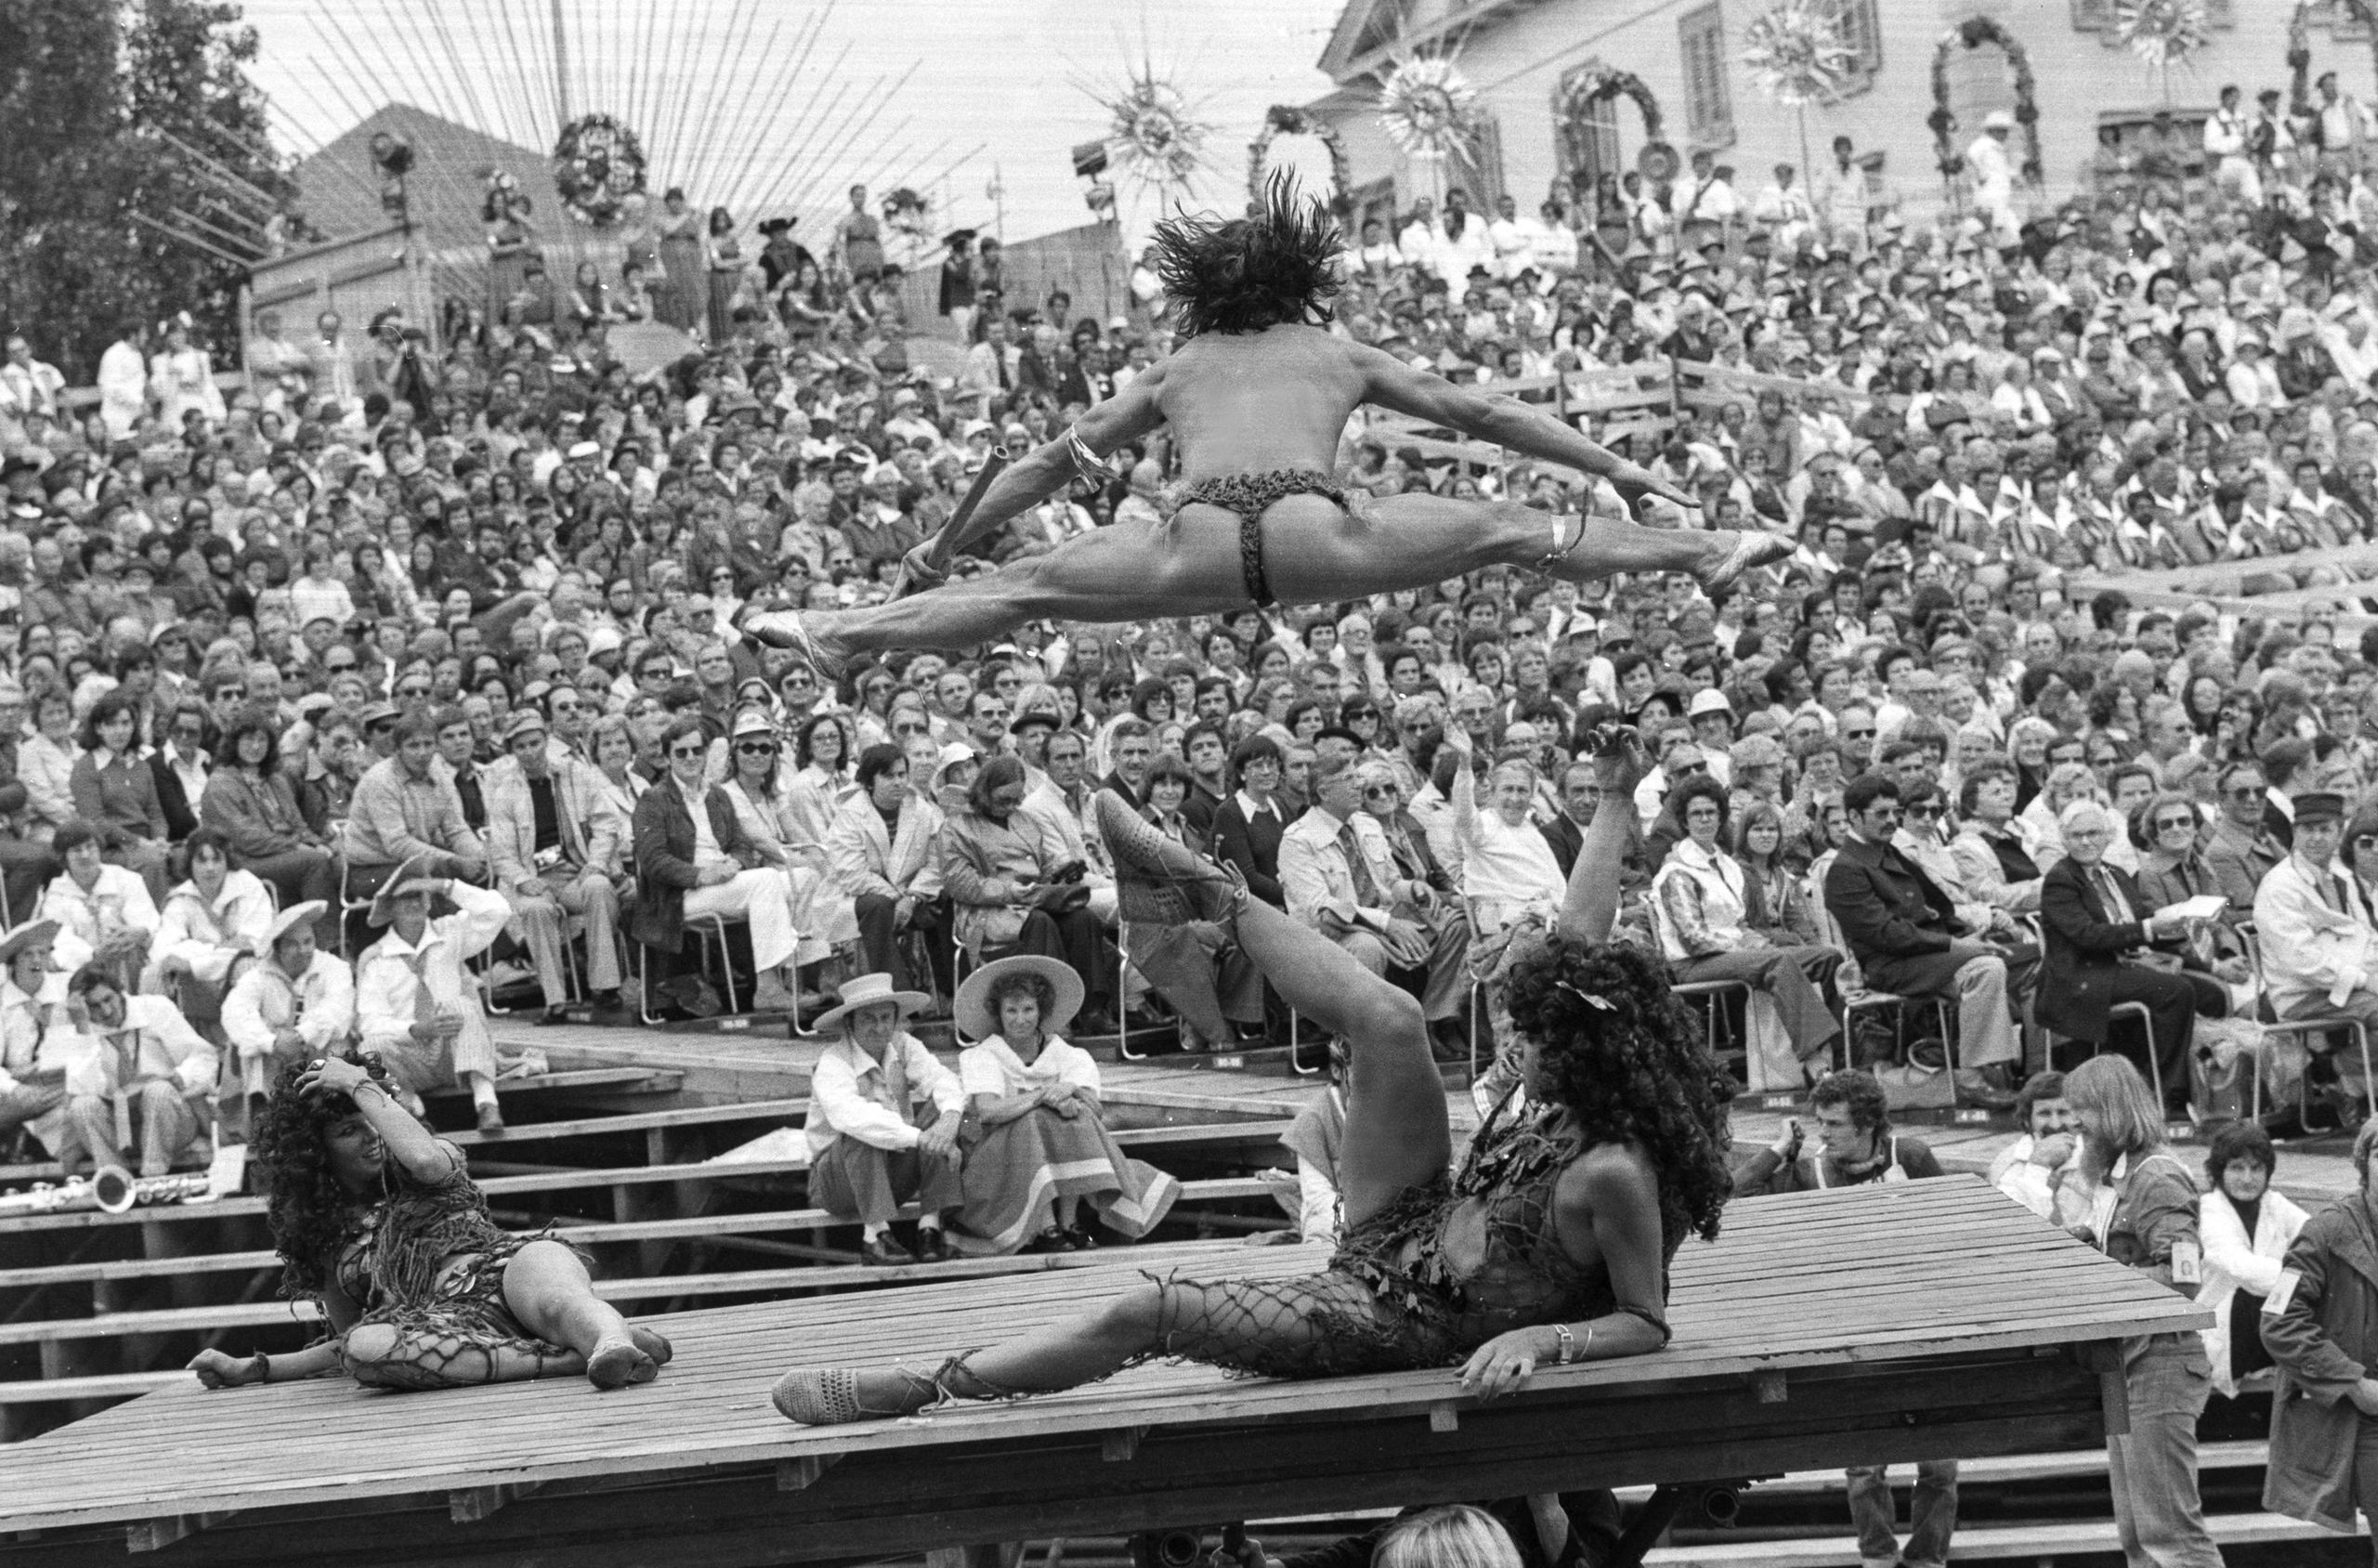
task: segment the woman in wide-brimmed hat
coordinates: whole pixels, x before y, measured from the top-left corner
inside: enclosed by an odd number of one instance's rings
[[[966,1197],[952,1244],[966,1253],[1078,1250],[1098,1245],[1079,1212],[1085,1198],[1109,1228],[1129,1238],[1142,1237],[1159,1222],[1180,1195],[1175,1179],[1123,1154],[1102,1120],[1098,1065],[1087,1052],[1058,1036],[1079,1010],[1086,991],[1080,977],[1060,960],[1020,954],[980,967],[959,987],[954,1009],[960,1034],[974,1041],[960,1052],[959,1075],[968,1098],[961,1184]]]

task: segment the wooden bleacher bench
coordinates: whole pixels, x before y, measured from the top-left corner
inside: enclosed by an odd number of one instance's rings
[[[652,1094],[671,1092],[681,1087],[685,1074],[671,1069],[625,1066],[562,1070],[498,1079],[498,1093],[507,1101],[521,1094],[576,1091],[627,1094]],[[423,1097],[427,1100],[467,1099],[471,1091],[459,1084],[427,1091]]]
[[[1951,1562],[1984,1560],[2058,1561],[2098,1554],[2122,1554],[2115,1523],[2110,1519],[1993,1527],[1959,1524],[1949,1553]],[[1644,1559],[1645,1568],[1857,1568],[1862,1560],[1854,1537],[1767,1539],[1654,1548]],[[2280,1515],[2261,1512],[2237,1515],[2207,1514],[2203,1522],[2218,1546],[2234,1548],[2342,1538],[2337,1533]],[[2356,1535],[2368,1536],[2367,1521],[2357,1520]]]
[[[512,1124],[501,1134],[487,1134],[473,1130],[440,1133],[446,1140],[464,1148],[504,1148],[563,1139],[667,1130],[759,1120],[792,1120],[805,1117],[810,1103],[805,1096],[743,1103]]]
[[[1283,1383],[1153,1362],[1091,1387],[1015,1404],[956,1404],[918,1418],[804,1430],[768,1408],[768,1381],[787,1365],[915,1365],[1076,1313],[1143,1284],[1138,1249],[1118,1248],[1076,1267],[680,1313],[662,1320],[678,1358],[649,1388],[599,1395],[574,1379],[393,1399],[338,1380],[208,1393],[187,1382],[12,1447],[0,1508],[0,1568],[80,1568],[120,1560],[124,1546],[170,1539],[177,1565],[349,1560],[395,1544],[411,1557],[496,1568],[547,1562],[564,1534],[616,1562],[682,1558],[695,1520],[703,1568],[905,1556],[973,1543],[1068,1536],[1530,1492],[2100,1444],[2123,1339],[2201,1327],[2208,1314],[2009,1204],[1975,1177],[1743,1200],[1730,1207],[1718,1243],[1688,1242],[1673,1268],[1672,1345],[1654,1355],[1541,1369],[1523,1392],[1488,1404],[1464,1394],[1448,1368]],[[1203,1278],[1288,1279],[1323,1265],[1322,1248],[1220,1247],[1197,1264]],[[493,1517],[449,1500],[517,1489]],[[1917,1234],[1955,1235],[1954,1248],[1910,1248]]]

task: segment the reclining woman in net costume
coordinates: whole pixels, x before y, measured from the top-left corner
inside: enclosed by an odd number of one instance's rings
[[[286,1067],[256,1130],[254,1154],[272,1173],[268,1223],[285,1267],[283,1294],[319,1302],[331,1336],[291,1355],[237,1358],[207,1349],[189,1365],[208,1388],[299,1380],[339,1369],[369,1387],[429,1391],[581,1373],[600,1390],[649,1382],[673,1355],[666,1338],[626,1321],[593,1293],[581,1255],[561,1240],[506,1233],[494,1223],[459,1147],[437,1135],[394,1099],[385,1067],[375,1056],[320,1057]]]
[[[1326,1273],[1290,1281],[1151,1279],[1078,1318],[947,1360],[934,1370],[801,1370],[779,1379],[773,1399],[788,1418],[813,1425],[906,1415],[950,1398],[990,1399],[1070,1389],[1147,1359],[1171,1355],[1274,1377],[1305,1378],[1461,1365],[1464,1384],[1492,1396],[1517,1387],[1540,1365],[1646,1353],[1666,1344],[1666,1264],[1688,1234],[1713,1239],[1728,1193],[1728,1086],[1655,954],[1610,941],[1640,753],[1631,748],[1601,759],[1606,786],[1553,934],[1511,966],[1510,1010],[1524,1040],[1525,1109],[1507,1095],[1454,1171],[1445,1100],[1420,1006],[1316,932],[1248,895],[1235,878],[1156,832],[1110,791],[1096,804],[1119,873],[1175,900],[1178,917],[1222,923],[1296,1011],[1351,1042],[1351,1069],[1340,1171],[1346,1229]]]
[[[1027,621],[1124,622],[1287,603],[1331,602],[1431,584],[1500,563],[1579,581],[1617,572],[1691,572],[1715,593],[1750,568],[1789,555],[1791,542],[1769,534],[1646,527],[1617,516],[1563,517],[1514,502],[1470,501],[1416,491],[1380,499],[1339,488],[1332,476],[1341,436],[1355,408],[1368,402],[1611,481],[1630,508],[1651,496],[1691,508],[1691,498],[1580,435],[1549,412],[1418,371],[1386,352],[1325,332],[1342,240],[1318,203],[1302,203],[1277,178],[1261,216],[1224,222],[1182,218],[1156,229],[1160,272],[1182,344],[1069,428],[1000,475],[960,532],[908,552],[904,590],[942,581],[948,558],[1081,477],[1111,477],[1103,458],[1169,424],[1182,461],[1182,505],[1168,520],[1104,527],[989,574],[852,611],[764,610],[742,620],[749,635],[798,651],[830,679],[854,658],[891,648],[958,649],[997,640]]]

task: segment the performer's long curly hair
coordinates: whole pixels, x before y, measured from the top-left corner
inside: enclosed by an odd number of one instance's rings
[[[1158,271],[1176,329],[1186,336],[1252,332],[1278,323],[1326,323],[1331,317],[1326,304],[1341,287],[1334,264],[1343,246],[1342,235],[1321,202],[1302,198],[1285,174],[1275,173],[1268,183],[1261,215],[1226,220],[1182,216],[1158,225],[1154,235]]]
[[[1715,1240],[1723,1205],[1731,1194],[1729,1108],[1733,1081],[1708,1052],[1698,1024],[1672,989],[1674,978],[1663,960],[1627,943],[1584,944],[1550,939],[1514,963],[1507,991],[1514,1027],[1536,1043],[1545,1090],[1570,1110],[1589,1142],[1633,1142],[1645,1151],[1659,1176],[1665,1245],[1671,1250],[1690,1234]]]
[[[294,1086],[307,1066],[301,1060],[285,1067],[252,1136],[251,1154],[269,1169],[271,1182],[267,1221],[284,1265],[281,1295],[293,1299],[320,1296],[327,1285],[329,1271],[350,1229],[343,1216],[352,1199],[331,1169],[327,1132],[333,1125],[359,1113],[355,1101],[346,1093],[302,1094]],[[384,1085],[389,1080],[385,1066],[371,1055],[346,1056]]]

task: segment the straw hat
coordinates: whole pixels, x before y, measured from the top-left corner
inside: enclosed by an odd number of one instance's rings
[[[329,905],[323,899],[300,902],[281,911],[269,924],[256,950],[260,957],[269,955],[276,949],[279,941],[293,929],[300,925],[309,925],[327,910]]]
[[[52,944],[60,927],[56,920],[37,920],[19,924],[0,936],[0,964],[9,963],[29,947]]]
[[[393,905],[397,899],[411,893],[433,891],[436,880],[426,875],[430,858],[425,853],[410,857],[401,863],[375,895],[367,914],[368,923],[374,928],[391,924],[394,919]]]
[[[959,987],[952,1010],[958,1029],[964,1038],[979,1040],[1000,1032],[1000,1023],[990,1005],[991,989],[1002,977],[1021,973],[1037,973],[1049,983],[1054,993],[1054,1004],[1040,1021],[1043,1035],[1058,1035],[1079,1010],[1085,999],[1085,986],[1078,974],[1062,960],[1039,955],[1015,955],[979,967]]]
[[[835,1029],[849,1013],[883,1003],[896,1004],[903,1021],[926,1006],[930,999],[925,993],[896,989],[889,973],[874,973],[856,976],[838,987],[839,1005],[817,1018],[811,1027],[819,1034]]]

